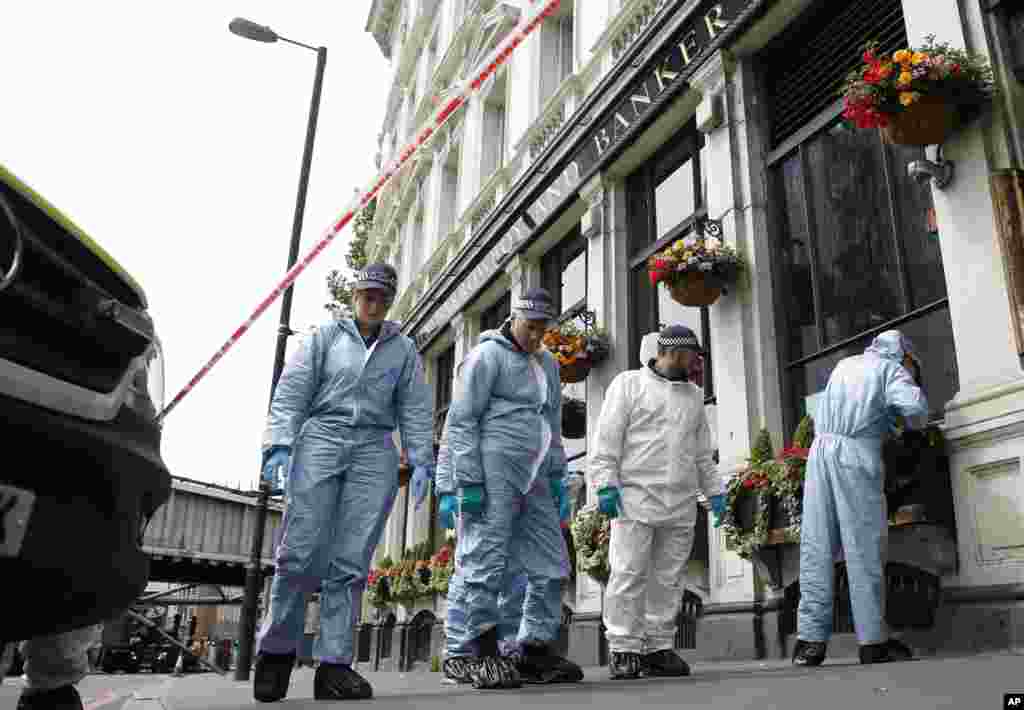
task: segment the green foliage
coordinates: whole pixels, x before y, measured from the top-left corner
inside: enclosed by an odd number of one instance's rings
[[[357,214],[352,223],[353,235],[349,244],[349,251],[345,258],[348,270],[351,274],[360,271],[367,264],[366,242],[373,225],[376,207],[375,199]],[[327,285],[331,300],[324,307],[334,315],[344,315],[346,311],[351,312],[353,291],[355,280],[339,270],[332,270],[327,277]]]
[[[390,557],[386,557],[381,560],[378,565],[378,569],[386,570],[391,568],[395,566],[393,561]]]
[[[770,434],[767,429],[762,429],[759,433],[752,448],[750,460],[752,466],[757,466],[766,462],[771,461],[774,455]]]
[[[815,432],[813,419],[806,414],[801,420],[794,434],[793,441],[794,446],[802,448],[809,448],[814,438]]]

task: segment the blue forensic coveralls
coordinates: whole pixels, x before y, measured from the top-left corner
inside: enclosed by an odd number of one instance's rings
[[[899,331],[887,331],[879,335],[863,354],[846,358],[837,364],[819,401],[814,419],[816,432],[809,456],[804,484],[800,560],[800,600],[798,612],[798,639],[826,643],[832,631],[834,562],[841,548],[845,558],[857,638],[861,645],[883,643],[889,638],[883,624],[884,573],[883,569],[888,522],[884,494],[884,475],[881,455],[883,438],[891,429],[895,416],[903,416],[911,427],[924,427],[929,410],[926,398],[902,363],[907,347]]]
[[[561,438],[561,385],[556,361],[545,349],[529,356],[501,331],[485,331],[461,367],[456,396],[448,413],[448,473],[438,475],[439,490],[457,491],[465,485],[485,486],[484,513],[459,515],[455,570],[449,586],[446,632],[448,657],[478,655],[477,639],[493,627],[510,628],[519,609],[522,617],[515,635],[515,648],[525,643],[551,644],[557,637],[561,619],[561,580],[568,576],[567,553],[551,491],[551,476],[564,477],[567,469]],[[515,593],[516,577],[526,573],[525,596]],[[503,647],[512,653],[510,633],[506,632]]]
[[[519,633],[523,620],[523,612],[527,594],[528,577],[522,562],[523,548],[518,538],[512,542],[512,548],[498,600],[499,621],[497,627],[498,650],[501,656],[512,657],[523,654],[522,645],[519,641]],[[436,486],[438,495],[455,494],[448,444],[448,418],[446,417],[437,457]],[[562,541],[563,554],[562,567],[563,577],[567,578],[570,574],[568,550],[563,536]],[[474,640],[466,646],[472,651],[464,655],[478,655],[480,650]],[[567,471],[562,484],[568,486],[569,475]]]
[[[400,333],[398,324],[383,321],[377,339],[368,348],[353,319],[343,319],[326,324],[305,341],[285,367],[274,394],[263,447],[290,446],[292,451],[282,535],[276,553],[276,568],[268,609],[259,638],[259,650],[277,654],[294,653],[303,634],[306,597],[321,585],[320,631],[312,655],[321,662],[347,664],[352,663],[355,602],[364,585],[375,548],[397,494],[399,458],[392,436],[397,426],[412,466],[433,466],[433,394],[425,379],[421,360],[412,340]]]

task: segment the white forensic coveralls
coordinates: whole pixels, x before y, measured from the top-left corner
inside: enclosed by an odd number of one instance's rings
[[[620,514],[611,524],[610,557],[611,576],[605,594],[604,620],[610,652],[652,653],[673,647],[676,617],[682,599],[686,565],[692,549],[697,512],[697,489],[709,497],[724,490],[713,457],[709,424],[705,412],[703,390],[688,381],[669,381],[650,366],[620,373],[609,386],[594,437],[588,469],[589,482],[595,492],[607,486],[618,486],[621,498]]]

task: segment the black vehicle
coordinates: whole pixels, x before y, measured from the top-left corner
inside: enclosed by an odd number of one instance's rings
[[[100,622],[129,607],[147,585],[148,560],[141,548],[142,534],[152,514],[170,497],[171,477],[160,455],[160,427],[155,415],[162,404],[163,357],[142,289],[110,256],[61,213],[0,165],[0,420],[9,458],[0,471],[0,594],[0,641],[25,639]]]

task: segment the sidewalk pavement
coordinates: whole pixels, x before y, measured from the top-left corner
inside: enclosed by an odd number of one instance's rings
[[[587,668],[582,684],[525,686],[520,690],[478,691],[466,686],[443,686],[440,673],[364,673],[374,687],[375,697],[369,704],[380,708],[463,707],[477,710],[484,704],[488,710],[518,709],[522,704],[551,707],[621,710],[631,705],[673,708],[824,710],[926,709],[989,710],[1003,707],[1003,693],[1024,690],[1024,654],[1001,653],[960,657],[923,658],[912,662],[861,666],[855,658],[829,659],[824,667],[813,669],[796,668],[787,661],[771,660],[741,663],[702,663],[693,665],[693,675],[687,678],[610,681],[605,668]],[[251,683],[236,683],[231,676],[204,674],[165,679],[130,699],[122,710],[232,710],[257,707],[287,710],[322,710],[340,704],[312,700],[313,670],[302,668],[293,672],[289,697],[280,703],[264,705],[253,702]]]

